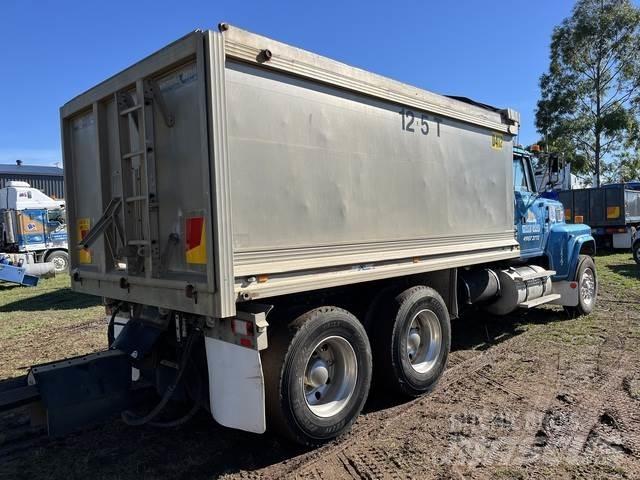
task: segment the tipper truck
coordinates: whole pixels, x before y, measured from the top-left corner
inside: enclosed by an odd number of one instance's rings
[[[373,377],[382,388],[409,397],[431,392],[445,369],[451,338],[450,322],[464,310],[484,309],[498,316],[552,302],[575,315],[588,314],[595,306],[597,291],[594,240],[587,225],[565,223],[562,204],[537,195],[529,153],[513,146],[520,118],[512,109],[498,109],[463,98],[436,95],[222,23],[217,31],[193,32],[75,98],[60,108],[70,233],[72,290],[103,297],[107,309],[109,350],[32,368],[20,387],[0,395],[5,406],[37,400],[45,410],[49,433],[60,434],[92,420],[119,412],[127,424],[177,425],[203,407],[222,425],[251,432],[275,431],[300,444],[317,445],[347,432],[364,406]],[[158,403],[145,409],[132,399],[141,391],[151,391]],[[167,419],[166,404],[185,401],[183,416]]]

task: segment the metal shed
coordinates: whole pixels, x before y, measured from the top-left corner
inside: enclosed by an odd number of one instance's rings
[[[31,186],[40,190],[52,198],[60,199],[64,199],[64,190],[63,169],[55,166],[25,165],[20,162],[15,164],[0,164],[0,188],[5,187],[8,181],[21,181],[28,182]]]

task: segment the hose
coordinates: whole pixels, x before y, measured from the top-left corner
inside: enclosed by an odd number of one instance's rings
[[[121,307],[122,307],[122,303],[118,303],[115,307],[110,318],[107,331],[108,341],[109,348],[111,348],[114,341],[115,341],[115,337],[114,328],[115,318],[120,311]]]
[[[194,397],[194,403],[189,411],[184,415],[174,420],[167,421],[163,422],[157,421],[149,421],[148,424],[155,427],[164,428],[170,428],[179,426],[189,421],[199,410],[201,406],[200,399],[199,401],[202,388],[202,383],[200,379],[199,375],[197,375],[198,381],[198,386],[197,393]]]
[[[121,417],[124,423],[131,426],[140,426],[149,423],[158,415],[162,412],[173,395],[182,378],[188,364],[190,355],[198,330],[194,329],[189,335],[183,353],[180,366],[174,382],[168,387],[160,401],[150,412],[143,416],[139,416],[131,411],[123,411]],[[197,400],[191,410],[183,417],[174,421],[164,422],[153,422],[152,425],[163,427],[167,427],[176,426],[186,422],[196,413],[200,406]]]

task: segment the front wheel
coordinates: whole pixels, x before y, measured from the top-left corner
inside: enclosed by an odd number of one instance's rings
[[[60,250],[56,250],[49,254],[46,258],[46,262],[53,262],[55,273],[62,273],[68,270],[69,266],[69,255],[67,252]]]
[[[571,307],[564,307],[571,317],[586,315],[592,312],[595,307],[598,287],[597,282],[596,269],[594,261],[590,256],[580,255],[575,280],[578,285],[578,305]]]
[[[640,240],[638,240],[633,244],[632,249],[633,257],[636,263],[640,265]]]
[[[320,307],[303,314],[279,332],[275,329],[270,346],[262,354],[265,379],[267,422],[268,426],[297,443],[310,446],[317,445],[337,437],[349,429],[359,414],[368,396],[372,373],[371,352],[366,332],[358,320],[350,313],[337,307]]]

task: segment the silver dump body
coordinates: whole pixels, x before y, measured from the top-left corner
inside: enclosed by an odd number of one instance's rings
[[[513,225],[512,140],[518,129],[518,115],[511,110],[497,111],[426,92],[233,27],[219,31],[194,32],[68,102],[61,110],[65,170],[74,290],[216,317],[232,316],[239,301],[518,257]]]

